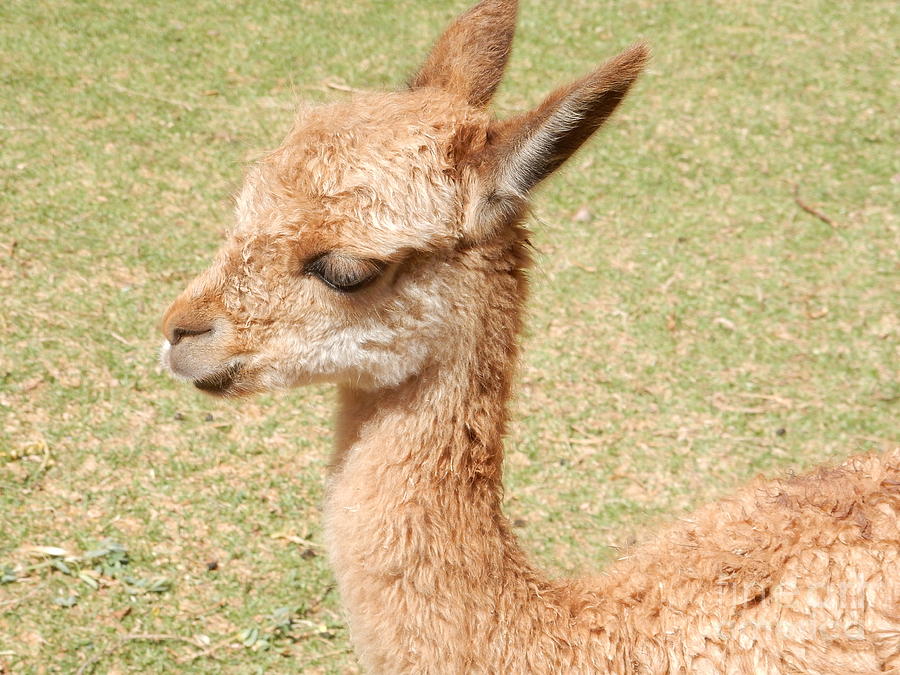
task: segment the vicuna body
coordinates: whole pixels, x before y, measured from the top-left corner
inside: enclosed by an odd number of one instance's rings
[[[615,109],[645,65],[646,49],[635,46],[580,80],[555,92],[535,111],[499,122],[485,112],[508,57],[515,21],[515,1],[485,0],[451,25],[405,91],[359,96],[349,102],[302,110],[283,144],[251,170],[238,203],[237,227],[214,263],[175,301],[165,316],[163,362],[211,394],[237,395],[319,381],[336,382],[340,391],[337,437],[326,503],[328,549],[358,654],[367,671],[382,673],[900,673],[900,453],[853,460],[840,469],[750,487],[734,498],[701,510],[594,579],[551,581],[527,563],[500,508],[503,439],[530,262],[523,218],[530,190],[575,151]]]

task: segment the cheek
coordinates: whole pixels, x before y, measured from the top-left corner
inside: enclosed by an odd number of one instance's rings
[[[275,386],[290,387],[315,382],[331,382],[350,383],[366,388],[393,386],[418,373],[431,358],[438,357],[443,345],[447,345],[452,332],[450,303],[445,301],[435,283],[404,284],[390,300],[369,306],[352,316],[337,314],[336,307],[324,307],[313,298],[307,298],[302,310],[298,307],[293,320],[282,325],[267,339],[261,340],[263,347],[252,360],[267,371]]]
[[[305,336],[297,332],[281,338],[270,345],[272,361],[281,361],[285,369],[286,380],[293,380],[292,385],[312,381],[350,382],[365,386],[391,386],[419,371],[427,355],[426,344],[412,345],[404,327],[369,323],[312,332]]]
[[[439,357],[454,333],[449,302],[444,301],[438,289],[422,285],[404,289],[403,298],[388,311],[382,312],[385,319],[376,329],[371,330],[360,345],[364,360],[374,380],[381,386],[394,385],[421,371],[428,361]]]

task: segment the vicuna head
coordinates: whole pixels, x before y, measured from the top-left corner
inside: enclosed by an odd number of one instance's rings
[[[283,144],[250,168],[237,202],[236,226],[210,267],[190,284],[163,316],[163,364],[204,391],[231,396],[325,380],[366,389],[393,386],[431,366],[440,366],[481,343],[486,322],[516,322],[525,292],[523,271],[528,265],[527,234],[521,223],[532,189],[570,157],[613,112],[643,68],[649,54],[642,45],[632,47],[578,81],[554,91],[537,109],[507,120],[496,120],[486,111],[510,53],[516,14],[515,0],[484,0],[451,24],[407,87],[395,92],[356,95],[349,101],[301,109]]]

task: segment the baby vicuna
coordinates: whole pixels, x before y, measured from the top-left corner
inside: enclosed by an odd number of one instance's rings
[[[237,226],[211,266],[170,307],[164,318],[164,364],[205,391],[229,397],[323,381],[339,385],[340,412],[326,507],[328,549],[359,657],[368,671],[380,673],[900,673],[900,454],[852,460],[841,469],[753,486],[731,499],[700,510],[594,579],[550,581],[528,563],[500,509],[503,440],[530,262],[524,216],[531,190],[570,157],[612,113],[646,64],[647,48],[634,46],[578,81],[557,90],[533,111],[498,122],[486,111],[509,56],[516,15],[515,0],[484,0],[452,24],[402,91],[358,95],[348,102],[302,108],[283,144],[250,169],[237,206]]]

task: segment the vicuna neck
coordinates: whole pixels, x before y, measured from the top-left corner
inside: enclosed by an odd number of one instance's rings
[[[331,557],[345,606],[349,612],[353,640],[364,664],[376,672],[399,672],[413,664],[417,650],[448,650],[485,641],[484,626],[476,626],[472,616],[496,617],[504,594],[517,586],[535,582],[501,512],[502,448],[525,282],[520,269],[511,269],[504,284],[482,308],[460,307],[458,311],[471,312],[473,331],[459,342],[456,356],[432,366],[394,389],[370,392],[344,388],[340,391],[337,443],[326,510],[326,529]],[[393,639],[393,653],[383,653],[384,634],[396,635],[407,653],[398,653]]]

